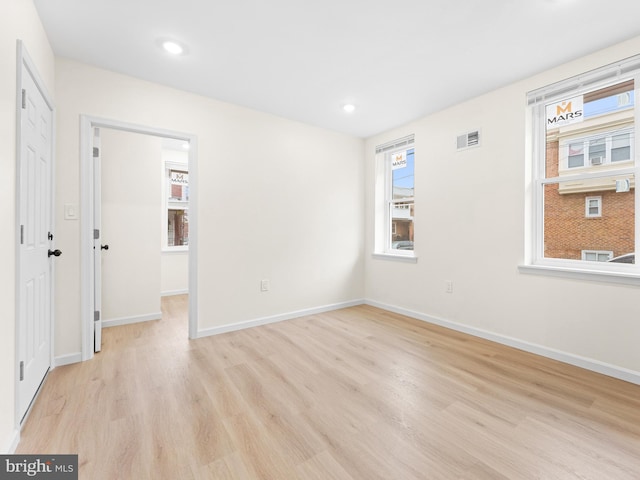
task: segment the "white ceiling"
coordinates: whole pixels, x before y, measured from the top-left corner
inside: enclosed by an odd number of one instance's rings
[[[370,136],[610,45],[640,34],[640,0],[199,0],[34,0],[56,55],[67,57],[100,67],[292,119],[363,137]],[[157,46],[161,38],[176,39],[187,46],[189,54],[172,58]],[[354,103],[358,109],[350,115],[341,109],[345,103]]]

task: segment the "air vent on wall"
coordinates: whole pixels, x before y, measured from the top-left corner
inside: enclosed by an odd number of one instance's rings
[[[457,136],[456,144],[457,146],[457,150],[461,150],[473,147],[476,147],[480,145],[480,130],[473,130],[475,131],[468,132]]]

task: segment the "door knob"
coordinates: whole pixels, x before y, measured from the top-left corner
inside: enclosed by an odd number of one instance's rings
[[[101,249],[104,250],[109,250],[109,246],[108,244],[106,245],[101,245]]]
[[[58,249],[57,249],[53,251],[49,249],[48,252],[48,257],[53,256],[58,257],[63,253]]]

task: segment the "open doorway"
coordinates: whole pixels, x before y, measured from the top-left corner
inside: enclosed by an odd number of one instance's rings
[[[101,349],[102,327],[161,318],[161,295],[189,294],[189,338],[194,338],[196,329],[196,282],[195,267],[196,249],[194,240],[196,230],[194,188],[196,168],[196,139],[193,135],[83,116],[81,120],[82,252],[83,361]]]

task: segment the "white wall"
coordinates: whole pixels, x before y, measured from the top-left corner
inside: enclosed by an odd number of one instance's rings
[[[107,322],[113,320],[126,321],[142,317],[160,319],[162,186],[163,179],[161,165],[162,150],[160,137],[103,128],[99,130],[102,166],[102,222],[101,243],[110,245],[108,250],[102,250],[102,319]]]
[[[171,295],[185,293],[188,291],[188,252],[163,252],[161,258],[161,295]]]
[[[368,139],[366,143],[366,230],[368,234],[365,259],[366,297],[372,301],[514,339],[624,369],[640,372],[640,305],[638,288],[593,282],[520,274],[517,267],[523,263],[525,252],[525,202],[528,192],[525,187],[525,152],[525,96],[528,91],[638,53],[640,49],[640,37],[474,99],[397,129]],[[416,146],[416,253],[419,258],[417,265],[372,259],[374,156],[374,146],[415,132]],[[461,152],[455,152],[455,136],[477,128],[482,129],[482,147]],[[445,293],[445,280],[453,280],[453,294]]]
[[[199,330],[363,298],[363,204],[364,200],[362,140],[120,75],[64,59],[56,59],[56,74],[58,113],[58,204],[79,203],[79,114],[85,114],[195,134],[198,138],[199,209],[198,296]],[[55,355],[73,354],[81,351],[79,222],[65,222],[59,214],[57,219],[59,247],[71,253],[57,271],[56,281],[66,287],[58,297]],[[271,280],[271,291],[260,293],[260,281],[263,277]]]
[[[0,204],[0,219],[3,233],[0,237],[0,249],[3,253],[3,266],[0,270],[0,303],[2,310],[0,317],[0,393],[0,452],[6,452],[15,440],[15,379],[16,373],[15,350],[15,177],[16,158],[15,153],[16,118],[16,40],[21,39],[35,64],[51,96],[54,92],[54,59],[52,51],[31,0],[3,0],[0,4],[0,110],[0,165],[2,172],[0,179],[0,188],[3,200]]]

